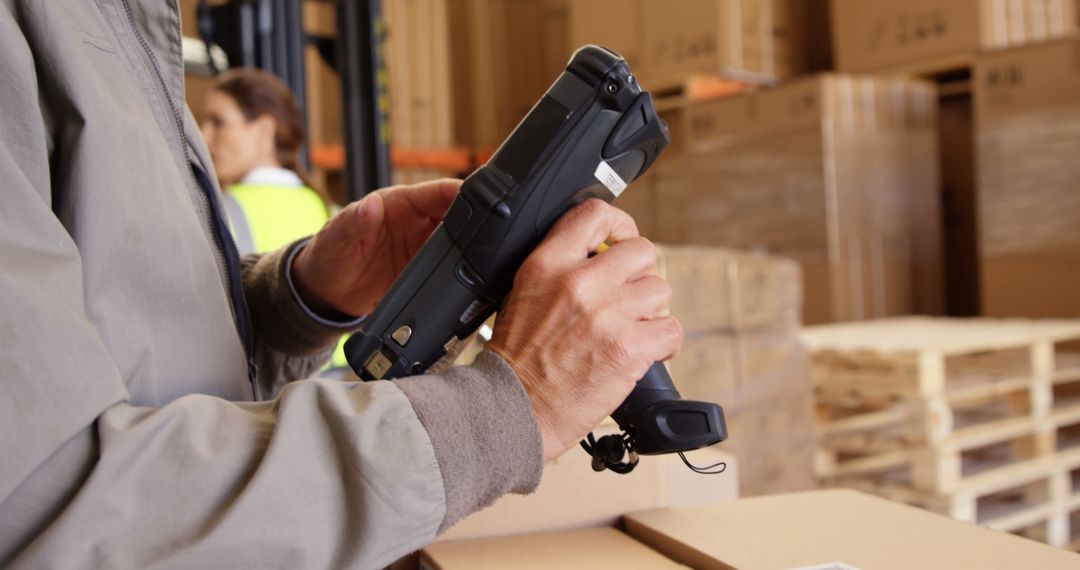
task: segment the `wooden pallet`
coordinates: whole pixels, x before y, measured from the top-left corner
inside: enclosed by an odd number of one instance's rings
[[[896,501],[916,506],[999,530],[1023,535],[1055,546],[1072,548],[1074,539],[1080,535],[1080,447],[1062,453],[1013,465],[1003,470],[983,473],[966,480],[949,495],[935,495],[900,486],[878,486],[864,482],[846,485]]]
[[[802,337],[811,350],[820,429],[816,471],[826,485],[854,487],[1011,532],[1029,531],[1060,547],[1070,542],[1068,518],[1080,508],[1080,321],[905,318],[808,328]],[[1072,492],[1075,471],[1077,494]]]
[[[1056,432],[1044,423],[1022,416],[957,430],[934,442],[907,435],[906,430],[894,430],[883,434],[846,434],[827,427],[819,445],[817,472],[824,480],[841,481],[868,479],[888,484],[902,484],[924,491],[940,493],[951,493],[970,476],[1012,465],[1032,458],[1055,454]],[[885,417],[891,414],[907,417],[904,422],[926,424],[923,414],[898,408],[854,418],[851,422]]]
[[[1047,381],[1080,378],[1080,344],[1080,321],[1044,321],[977,319],[943,319],[911,317],[813,327],[804,330],[803,338],[814,355],[816,390],[820,398],[830,403],[857,400],[892,401],[918,399],[972,400],[1023,384],[1028,378]]]

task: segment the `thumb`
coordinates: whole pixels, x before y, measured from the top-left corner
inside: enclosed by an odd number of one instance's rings
[[[338,239],[350,242],[354,242],[376,231],[382,225],[385,211],[381,195],[372,193],[362,199],[347,206],[336,216],[333,231]]]

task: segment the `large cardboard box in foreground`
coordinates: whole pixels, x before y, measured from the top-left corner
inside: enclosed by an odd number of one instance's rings
[[[615,525],[622,514],[633,511],[700,504],[719,504],[737,500],[739,475],[737,461],[731,454],[715,446],[686,454],[694,464],[704,466],[723,461],[727,466],[723,474],[703,475],[690,471],[676,455],[642,457],[638,466],[630,474],[622,475],[608,471],[597,473],[592,470],[589,456],[576,446],[557,459],[545,464],[543,477],[536,491],[529,495],[505,495],[494,504],[463,519],[438,538],[440,542]],[[597,435],[616,432],[615,424],[610,420],[595,431]]]
[[[1077,0],[906,0],[902,2],[876,2],[864,0],[832,0],[834,50],[838,70],[847,72],[912,70],[919,73],[945,71],[971,65],[979,51],[1003,48],[1064,37],[1078,30]]]
[[[940,314],[943,306],[939,180],[936,132],[936,88],[927,82],[902,78],[866,77],[826,74],[747,94],[689,105],[682,110],[679,137],[683,139],[683,153],[659,160],[650,176],[650,185],[630,191],[653,194],[655,219],[650,237],[661,243],[709,245],[768,253],[793,258],[801,264],[804,291],[803,320],[809,324],[915,313]]]
[[[572,570],[592,570],[598,568],[614,568],[629,570],[677,569],[686,567],[665,557],[618,530],[611,528],[598,528],[581,530],[433,544],[422,551],[420,565],[421,570],[499,570],[510,568],[521,570],[547,570],[551,569]]]
[[[722,74],[730,78],[759,83],[771,83],[803,73],[807,68],[804,4],[801,0],[681,0],[677,2],[661,2],[653,0],[589,0],[570,3],[570,43],[575,47],[589,43],[604,45],[626,57],[635,74],[646,87],[653,88],[672,86],[695,74]]]
[[[1080,317],[1080,157],[1080,40],[1073,39],[985,54],[977,62],[974,80],[976,128],[977,197],[983,314],[990,316],[1013,317]]]
[[[1038,568],[1042,570],[1062,570],[1080,567],[1079,555],[1013,536],[849,490],[829,490],[745,499],[723,506],[664,510],[624,516],[628,533],[671,559],[695,568],[776,569],[834,564],[822,568],[855,568],[882,570],[953,570],[961,568],[998,569]]]

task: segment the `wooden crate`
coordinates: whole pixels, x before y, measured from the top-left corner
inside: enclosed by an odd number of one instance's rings
[[[815,470],[826,485],[854,487],[1011,532],[1043,524],[1047,542],[1064,547],[1068,541],[1068,518],[1075,502],[1072,479],[1080,483],[1080,321],[905,318],[808,328],[802,336],[811,352],[820,433]]]

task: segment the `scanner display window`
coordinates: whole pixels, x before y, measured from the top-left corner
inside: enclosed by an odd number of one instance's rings
[[[533,165],[537,162],[545,148],[549,146],[555,136],[571,114],[571,110],[552,98],[545,95],[520,125],[494,158],[493,164],[519,183],[527,178]]]

